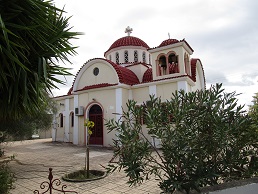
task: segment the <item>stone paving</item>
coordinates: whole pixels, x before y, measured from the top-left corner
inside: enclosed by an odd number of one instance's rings
[[[64,190],[76,191],[80,194],[150,194],[159,194],[161,191],[157,185],[159,183],[153,179],[145,182],[142,185],[134,187],[130,187],[126,182],[128,179],[123,172],[116,172],[107,176],[103,179],[87,182],[76,183],[66,182],[60,178],[65,174],[83,168],[85,163],[85,147],[73,145],[69,143],[53,142],[49,139],[38,139],[36,140],[31,140],[19,142],[12,142],[5,145],[5,153],[9,156],[15,156],[15,160],[11,161],[9,165],[16,178],[16,181],[14,185],[14,189],[11,190],[10,194],[27,194],[32,193],[36,189],[40,191],[40,193],[44,192],[45,190],[40,189],[40,184],[44,181],[48,181],[49,168],[53,168],[53,179],[61,179],[61,185],[65,185],[68,187]],[[92,147],[90,150],[90,169],[104,170],[102,166],[106,166],[112,157],[112,150],[100,147]],[[61,193],[52,191],[54,193]]]

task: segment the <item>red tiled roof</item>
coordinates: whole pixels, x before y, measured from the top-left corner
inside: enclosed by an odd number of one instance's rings
[[[185,39],[178,41],[180,40],[174,39],[166,39],[168,40],[164,40],[159,46],[147,49],[150,50],[155,49],[161,47],[173,44],[180,42],[185,42],[188,47],[192,50],[192,53],[194,51]]]
[[[138,77],[130,70],[125,67],[119,65],[109,60],[103,59],[104,60],[108,62],[113,66],[117,73],[119,78],[119,82],[122,83],[130,85],[138,84],[140,83]]]
[[[116,84],[112,84],[104,83],[100,83],[102,84],[98,84],[87,86],[86,86],[83,88],[75,91],[80,91],[92,89],[101,88],[111,86],[118,85]]]
[[[146,70],[143,76],[142,83],[151,82],[153,81],[152,68],[150,68]]]
[[[142,40],[136,37],[130,36],[126,36],[124,37],[123,37],[115,41],[110,47],[104,54],[104,55],[109,51],[112,49],[123,46],[141,46],[147,48],[145,49],[149,49],[149,46]]]
[[[196,58],[192,58],[191,61],[191,72],[192,76],[191,77],[194,82],[196,82],[196,67],[197,61],[200,61],[200,59]],[[203,70],[203,74],[204,76],[204,72],[202,64],[201,63],[202,72]],[[206,82],[205,75],[204,77],[204,84]]]
[[[164,40],[158,47],[161,47],[173,44],[180,42],[176,39],[166,39],[168,40]]]
[[[71,95],[73,90],[73,87],[71,87],[68,92],[67,95]]]
[[[196,59],[191,59],[191,73],[192,75],[191,76],[194,82],[195,81],[196,83],[196,64],[198,59],[194,58]]]

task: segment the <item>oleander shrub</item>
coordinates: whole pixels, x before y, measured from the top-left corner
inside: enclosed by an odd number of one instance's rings
[[[129,179],[127,183],[134,184],[140,184],[147,179],[153,174],[159,181],[159,186],[164,193],[172,193],[177,190],[188,193],[192,190],[200,191],[201,187],[257,176],[258,168],[257,140],[258,136],[257,131],[252,129],[252,120],[246,113],[243,106],[237,104],[236,92],[226,93],[222,87],[222,84],[216,84],[209,89],[186,93],[183,90],[173,93],[171,99],[164,102],[160,99],[150,95],[150,100],[140,106],[133,100],[129,100],[127,104],[127,108],[123,110],[120,120],[117,121],[113,119],[109,120],[105,124],[110,131],[116,131],[117,137],[114,141],[114,159],[115,163],[110,163],[107,168],[110,173],[116,170],[123,170]],[[152,138],[160,139],[160,150],[152,142]]]
[[[8,163],[0,163],[0,193],[3,194],[7,194],[8,192],[12,187],[14,181],[14,177],[9,168],[7,164]]]

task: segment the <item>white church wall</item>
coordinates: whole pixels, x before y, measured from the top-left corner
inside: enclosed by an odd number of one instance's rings
[[[73,136],[73,144],[76,144],[76,146],[79,142],[78,135],[79,137],[79,117],[77,116],[74,117],[74,121]],[[79,97],[78,95],[74,95],[74,107],[78,107],[79,105]]]
[[[89,66],[88,69],[83,72],[78,83],[77,88],[78,89],[82,89],[83,87],[97,84],[106,83],[113,84],[118,83],[118,78],[116,73],[113,67],[110,65],[105,64],[105,63],[98,62]],[[94,68],[98,68],[99,69],[99,73],[96,77],[93,73]]]
[[[74,112],[74,107],[75,109],[74,104],[74,99],[72,99],[74,98],[70,99],[69,104],[70,110]]]
[[[136,88],[135,88],[132,90],[133,94],[133,98],[137,103],[142,104],[142,103],[147,101],[148,99],[149,101],[149,88],[147,85],[146,87]]]
[[[167,101],[166,100],[171,98],[172,97],[172,93],[176,91],[174,90],[177,90],[177,84],[178,83],[175,82],[171,83],[161,84],[157,85],[157,97],[161,97],[162,102],[163,101]]]
[[[69,99],[68,97],[66,100],[65,98],[65,102],[64,107],[65,107],[64,116],[65,114],[64,119],[64,142],[69,142],[69,136],[70,120],[70,109],[69,104],[70,106]]]

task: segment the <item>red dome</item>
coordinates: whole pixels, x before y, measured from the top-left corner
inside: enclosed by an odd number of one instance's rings
[[[176,39],[166,39],[168,40],[164,40],[158,47],[161,47],[173,44],[180,42]]]
[[[153,81],[152,70],[152,68],[150,68],[146,70],[143,76],[142,83],[150,82]]]
[[[141,46],[145,48],[149,49],[149,46],[142,40],[136,37],[130,36],[127,36],[123,37],[115,41],[110,47],[104,54],[104,55],[109,51],[112,49],[123,46]]]

